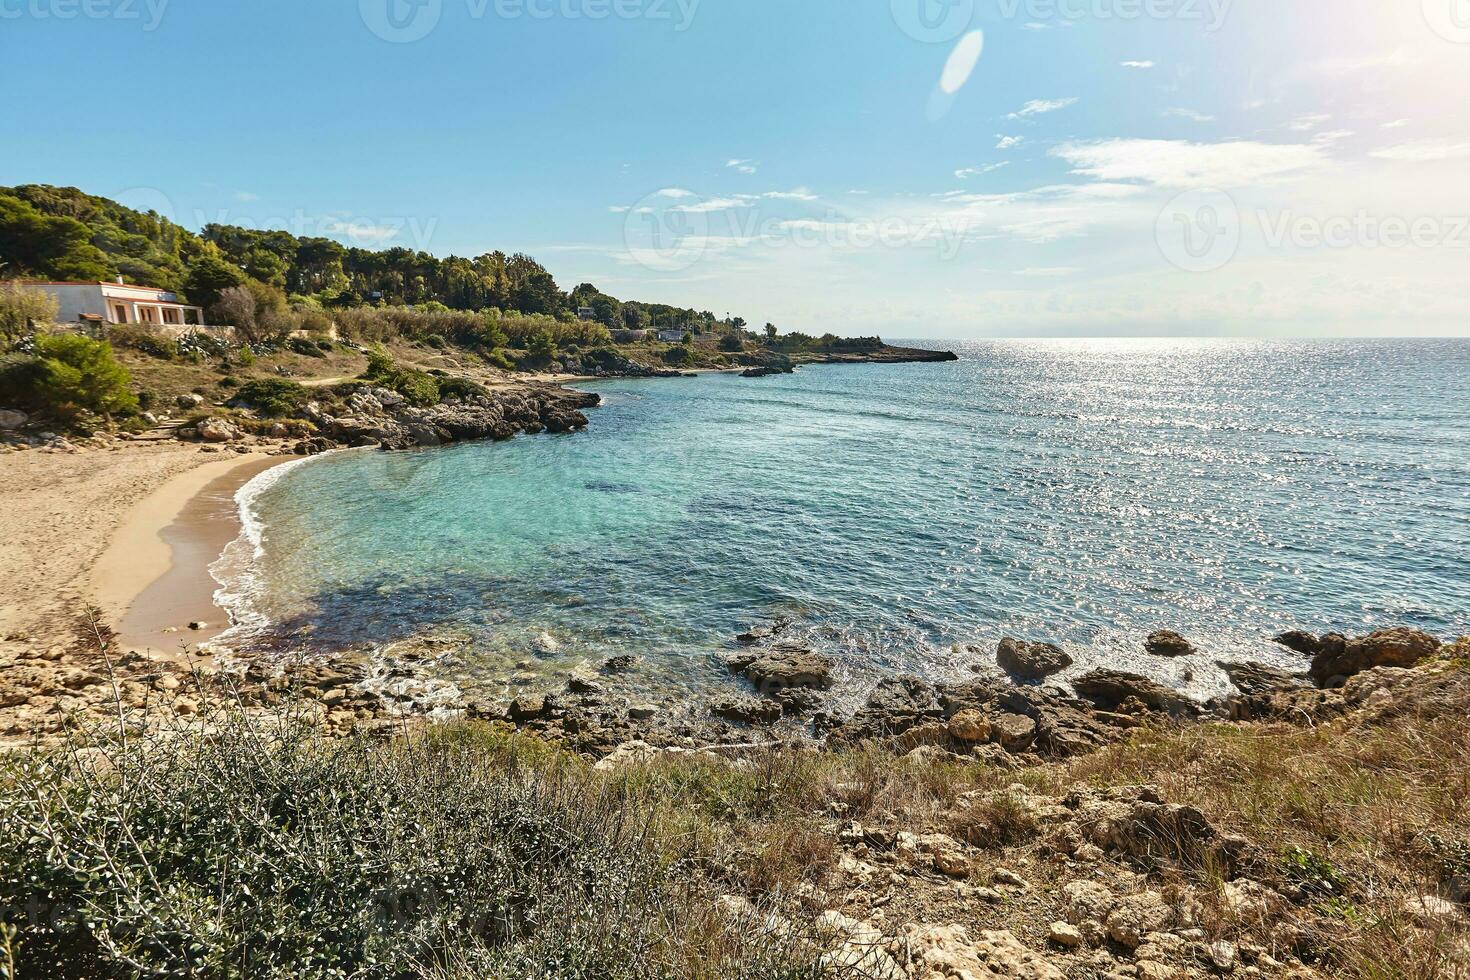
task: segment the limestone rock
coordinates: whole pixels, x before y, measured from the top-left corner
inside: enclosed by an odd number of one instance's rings
[[[727,662],[731,670],[742,675],[754,684],[762,693],[771,694],[783,689],[794,687],[823,689],[832,687],[834,663],[831,658],[802,647],[790,646],[778,646],[755,654],[741,655],[729,658]]]
[[[1145,650],[1151,655],[1170,658],[1194,655],[1196,648],[1180,634],[1171,630],[1163,629],[1155,631],[1148,636],[1145,642]]]
[[[209,418],[200,422],[197,427],[198,436],[206,442],[213,443],[219,443],[235,441],[241,437],[242,433],[236,426],[222,419]]]
[[[957,741],[972,743],[985,743],[991,740],[993,727],[981,712],[973,709],[966,709],[953,716],[948,722],[948,734]]]
[[[1199,706],[1181,694],[1140,675],[1109,669],[1098,669],[1089,672],[1073,681],[1073,686],[1079,695],[1106,711],[1116,711],[1132,698],[1152,709],[1165,712],[1176,717],[1198,715]]]
[[[0,409],[0,430],[11,431],[19,429],[26,425],[29,420],[29,416],[23,412],[15,410]]]
[[[1407,668],[1436,655],[1441,645],[1438,639],[1420,630],[1401,627],[1376,631],[1368,636],[1349,639],[1338,649],[1335,645],[1323,647],[1313,658],[1308,676],[1320,687],[1338,687],[1348,678],[1367,670],[1379,667]]]
[[[986,931],[974,939],[963,925],[942,926],[913,924],[906,928],[898,945],[910,963],[910,976],[918,980],[978,980],[982,978],[1008,978],[1012,980],[1065,980],[1065,974],[1046,957],[1027,948],[1009,931]]]
[[[1049,930],[1049,938],[1052,943],[1067,949],[1074,949],[1084,945],[1084,938],[1079,930],[1074,926],[1066,922],[1058,921],[1051,923]]]
[[[1056,645],[1044,643],[1029,643],[1006,637],[999,642],[997,649],[997,664],[1015,679],[1023,681],[1039,681],[1072,665],[1073,659]]]

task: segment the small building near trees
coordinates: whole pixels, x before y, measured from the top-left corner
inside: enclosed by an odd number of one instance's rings
[[[125,284],[120,279],[116,282],[61,282],[23,281],[20,285],[51,295],[58,303],[57,322],[89,325],[104,324],[146,324],[162,327],[201,327],[205,325],[203,308],[180,302],[176,293],[158,288]]]

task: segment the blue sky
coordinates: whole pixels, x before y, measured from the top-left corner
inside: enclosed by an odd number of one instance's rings
[[[614,295],[696,306],[793,329],[910,336],[1470,334],[1470,107],[1470,1],[1448,0],[748,0],[0,0],[0,82],[11,95],[0,121],[0,183],[64,183],[164,212],[191,228],[213,221],[286,228],[366,246],[409,245],[444,255],[522,249],[539,257],[566,287],[588,280]]]

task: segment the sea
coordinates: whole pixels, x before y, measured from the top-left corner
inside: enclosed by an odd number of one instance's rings
[[[555,683],[570,669],[628,652],[643,658],[648,684],[692,694],[732,683],[720,660],[744,628],[789,618],[788,637],[832,654],[839,664],[838,697],[856,704],[880,677],[909,673],[944,681],[991,669],[1001,636],[1058,643],[1077,661],[1066,676],[1104,665],[1146,674],[1202,698],[1225,690],[1220,660],[1302,665],[1270,638],[1287,629],[1357,633],[1405,623],[1445,637],[1470,633],[1470,342],[1463,340],[1145,340],[913,342],[957,351],[955,363],[804,366],[791,375],[748,380],[731,374],[579,384],[603,397],[588,431],[397,453],[346,451],[268,471],[240,492],[245,532],[213,568],[237,626],[225,638],[237,647],[388,650],[430,635],[449,647],[455,683],[492,692]],[[1200,652],[1176,661],[1147,656],[1142,640],[1160,627],[1182,632]]]

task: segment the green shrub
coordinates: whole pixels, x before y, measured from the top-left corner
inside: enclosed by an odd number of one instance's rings
[[[286,347],[293,352],[305,356],[316,358],[324,358],[326,355],[322,348],[314,341],[300,337],[290,337],[286,343]]]
[[[426,407],[437,404],[441,397],[440,385],[437,379],[425,372],[414,369],[398,369],[385,378],[381,383],[402,395],[411,406]]]
[[[28,379],[27,389],[21,389],[22,402],[63,419],[76,419],[83,411],[106,415],[137,410],[137,399],[129,389],[129,373],[115,360],[110,343],[70,333],[38,334],[34,345],[36,364],[19,368],[16,377]]]
[[[404,396],[410,404],[419,407],[427,407],[437,404],[440,399],[439,381],[431,375],[419,370],[398,368],[392,356],[380,345],[374,345],[368,352],[368,366],[362,377],[367,382],[391,389]]]
[[[130,324],[114,324],[108,329],[107,336],[110,343],[116,348],[127,348],[163,360],[173,360],[180,354],[179,345],[174,338],[166,336],[156,329],[146,324]]]
[[[38,326],[48,324],[55,320],[59,303],[51,296],[38,290],[11,283],[0,283],[0,351],[6,350]]]
[[[453,397],[462,399],[488,395],[487,389],[468,378],[456,377],[440,380],[438,386],[439,395],[441,399]]]
[[[663,353],[663,358],[667,364],[678,366],[688,364],[693,358],[692,353],[689,348],[682,346],[672,347]]]
[[[393,980],[428,977],[642,980],[646,978],[816,978],[821,972],[774,948],[784,945],[755,928],[735,929],[690,884],[690,871],[640,816],[652,803],[595,781],[571,762],[537,765],[443,738],[388,743],[324,740],[284,720],[269,735],[244,722],[184,727],[153,738],[82,737],[70,750],[0,755],[0,917],[16,926],[13,975],[57,980],[148,977],[351,978]]]
[[[305,387],[295,382],[283,379],[259,379],[247,382],[240,386],[233,400],[248,404],[261,416],[275,418],[295,415],[308,402],[309,392]]]

